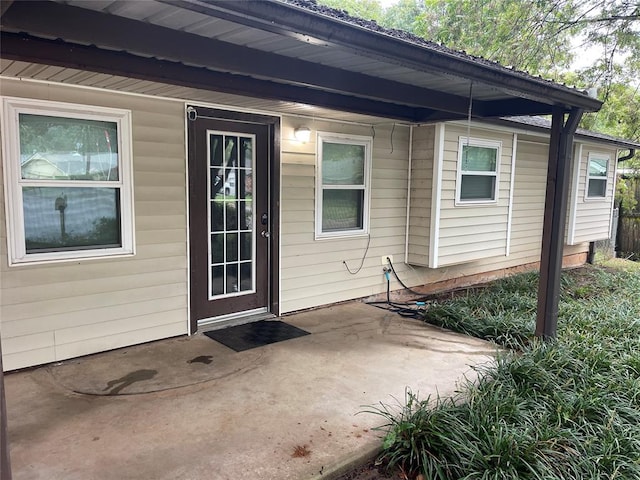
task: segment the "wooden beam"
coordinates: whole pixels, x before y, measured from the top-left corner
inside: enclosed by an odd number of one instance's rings
[[[583,112],[581,109],[572,109],[565,123],[565,112],[559,107],[555,107],[552,118],[545,205],[538,295],[537,318],[535,335],[547,339],[555,338],[557,332],[558,310],[560,291],[560,280],[562,267],[567,205],[570,186],[570,163],[574,134]]]
[[[180,63],[141,57],[122,52],[103,50],[93,46],[84,46],[71,44],[61,41],[46,40],[25,35],[2,32],[0,39],[0,54],[2,58],[78,69],[212,91],[265,99],[300,103],[356,113],[413,122],[434,111],[341,94],[314,90],[309,88],[278,83],[244,76],[212,71],[204,68],[187,66]]]

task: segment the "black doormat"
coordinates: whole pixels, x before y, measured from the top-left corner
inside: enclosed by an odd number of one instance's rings
[[[270,321],[262,320],[256,322],[205,332],[204,335],[238,352],[307,335],[310,333],[306,331],[281,321]]]

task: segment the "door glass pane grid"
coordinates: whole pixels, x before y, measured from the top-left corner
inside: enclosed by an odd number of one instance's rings
[[[254,137],[220,132],[209,132],[209,173],[208,177],[209,239],[209,285],[210,299],[255,293],[255,241],[253,192],[254,144]]]

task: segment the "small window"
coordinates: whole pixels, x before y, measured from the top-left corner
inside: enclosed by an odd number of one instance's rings
[[[11,264],[39,261],[54,261],[133,253],[132,198],[130,183],[130,113],[126,111],[51,102],[39,102],[21,99],[5,99],[4,106],[7,135],[3,136],[4,156],[8,172],[5,179],[8,196],[8,226]]]
[[[456,189],[456,203],[461,204],[474,203],[496,203],[498,196],[498,175],[501,152],[501,142],[496,142],[470,138],[459,137],[458,166]]]
[[[347,136],[319,133],[318,138],[317,206],[316,233],[317,238],[364,234],[368,232],[369,186],[369,177],[372,137]]]
[[[589,154],[588,162],[587,181],[587,187],[586,198],[606,198],[609,156]]]

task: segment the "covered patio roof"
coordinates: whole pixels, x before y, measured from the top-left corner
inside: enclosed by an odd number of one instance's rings
[[[143,1],[103,0],[63,0],[19,1],[9,0],[1,4],[0,72],[14,67],[25,75],[47,80],[49,69],[57,69],[63,83],[82,84],[82,76],[97,75],[97,88],[125,89],[119,82],[148,83],[227,94],[236,98],[250,98],[284,103],[287,109],[311,107],[412,123],[423,123],[458,119],[552,114],[537,331],[539,335],[554,337],[555,331],[567,195],[569,185],[568,166],[574,133],[583,112],[599,110],[601,102],[578,90],[451,49],[403,32],[381,28],[376,23],[351,17],[340,11],[321,6],[312,0],[149,0]],[[107,86],[114,76],[119,87]]]
[[[474,118],[516,115],[551,114],[554,106],[566,112],[575,107],[588,111],[599,109],[601,103],[580,91],[447,48],[403,32],[381,28],[376,23],[357,19],[307,0],[235,1],[196,0],[149,0],[141,2],[67,0],[63,1],[7,1],[2,4],[1,56],[5,60],[15,60],[80,69],[233,94],[301,103],[414,123],[467,118],[469,110]]]

